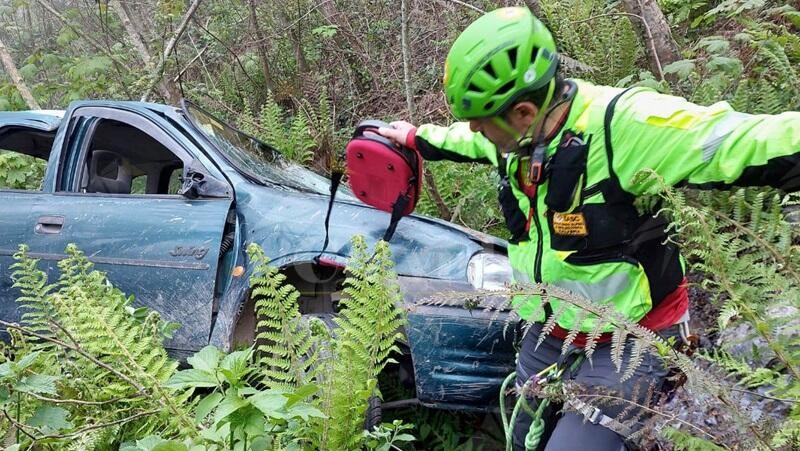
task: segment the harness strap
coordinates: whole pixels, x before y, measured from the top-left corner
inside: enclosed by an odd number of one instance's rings
[[[390,222],[382,239],[388,243],[392,238],[397,226],[403,215],[402,214],[410,201],[408,193],[399,195],[392,207]]]
[[[343,171],[332,169],[331,175],[330,196],[325,219],[324,223],[325,237],[322,249],[319,254],[314,259],[315,263],[319,264],[319,261],[322,255],[326,250],[329,244],[329,224],[336,193],[337,192],[342,178],[344,174]]]
[[[568,397],[565,402],[573,408],[586,419],[590,423],[600,425],[609,429],[625,437],[630,437],[635,432],[621,422],[604,414],[601,409],[584,402],[574,397]]]
[[[632,202],[634,198],[630,194],[625,192],[622,188],[617,175],[613,167],[613,149],[611,137],[611,124],[613,119],[615,107],[620,98],[633,88],[627,88],[615,96],[609,103],[606,108],[604,118],[604,140],[610,183],[608,185],[611,189],[609,194],[611,194],[618,198],[619,201],[628,202]]]

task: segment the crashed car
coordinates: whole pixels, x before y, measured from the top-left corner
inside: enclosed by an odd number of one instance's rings
[[[247,246],[256,242],[301,292],[300,309],[305,316],[335,316],[352,236],[361,234],[371,243],[382,237],[389,219],[387,214],[364,205],[345,190],[338,192],[330,220],[330,243],[319,260],[325,238],[324,221],[329,200],[329,179],[286,160],[276,150],[233,128],[192,103],[184,102],[180,108],[150,103],[107,101],[73,101],[66,111],[0,112],[0,149],[47,161],[44,178],[38,190],[0,189],[0,319],[19,322],[20,316],[9,268],[19,244],[24,242],[55,278],[56,261],[65,258],[65,246],[74,242],[117,287],[136,296],[136,304],[159,311],[164,319],[183,325],[165,345],[172,355],[182,359],[209,344],[225,349],[254,340],[255,318],[249,296]],[[416,398],[424,405],[443,408],[483,410],[493,408],[503,377],[513,370],[515,327],[509,327],[509,313],[454,303],[424,302],[434,293],[457,293],[466,300],[479,291],[500,287],[511,277],[504,241],[430,217],[414,215],[402,219],[390,243],[408,317],[403,343],[402,377],[416,388]]]

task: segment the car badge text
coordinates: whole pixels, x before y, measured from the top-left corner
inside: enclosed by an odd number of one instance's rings
[[[174,250],[170,251],[170,255],[174,257],[185,256],[191,256],[198,260],[203,259],[207,254],[209,249],[208,247],[182,246],[176,246]]]

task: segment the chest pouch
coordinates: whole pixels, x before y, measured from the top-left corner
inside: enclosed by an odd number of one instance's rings
[[[584,143],[582,135],[566,131],[556,151],[549,161],[548,169],[549,177],[549,188],[544,202],[550,210],[557,212],[570,212],[579,206],[581,192],[585,187],[586,181],[585,176],[589,147],[591,143],[591,137]]]
[[[383,211],[391,213],[391,221],[384,239],[389,240],[393,234],[397,224],[402,217],[411,214],[415,208],[420,197],[422,182],[423,161],[419,153],[406,147],[397,145],[376,132],[379,127],[391,127],[386,123],[374,120],[361,122],[357,127],[351,140],[346,147],[346,159],[348,183],[356,197],[366,204]]]

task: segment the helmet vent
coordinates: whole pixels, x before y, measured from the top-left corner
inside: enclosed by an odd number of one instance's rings
[[[496,79],[498,78],[494,69],[491,64],[491,62],[490,62],[486,64],[481,68],[493,78]]]
[[[516,80],[512,79],[499,88],[495,91],[495,95],[504,95],[506,94],[513,89],[516,83]]]
[[[510,60],[512,68],[516,68],[517,66],[517,47],[515,47],[510,49],[506,52]]]
[[[533,47],[531,55],[530,64],[533,65],[537,57],[540,50],[538,47]]]

